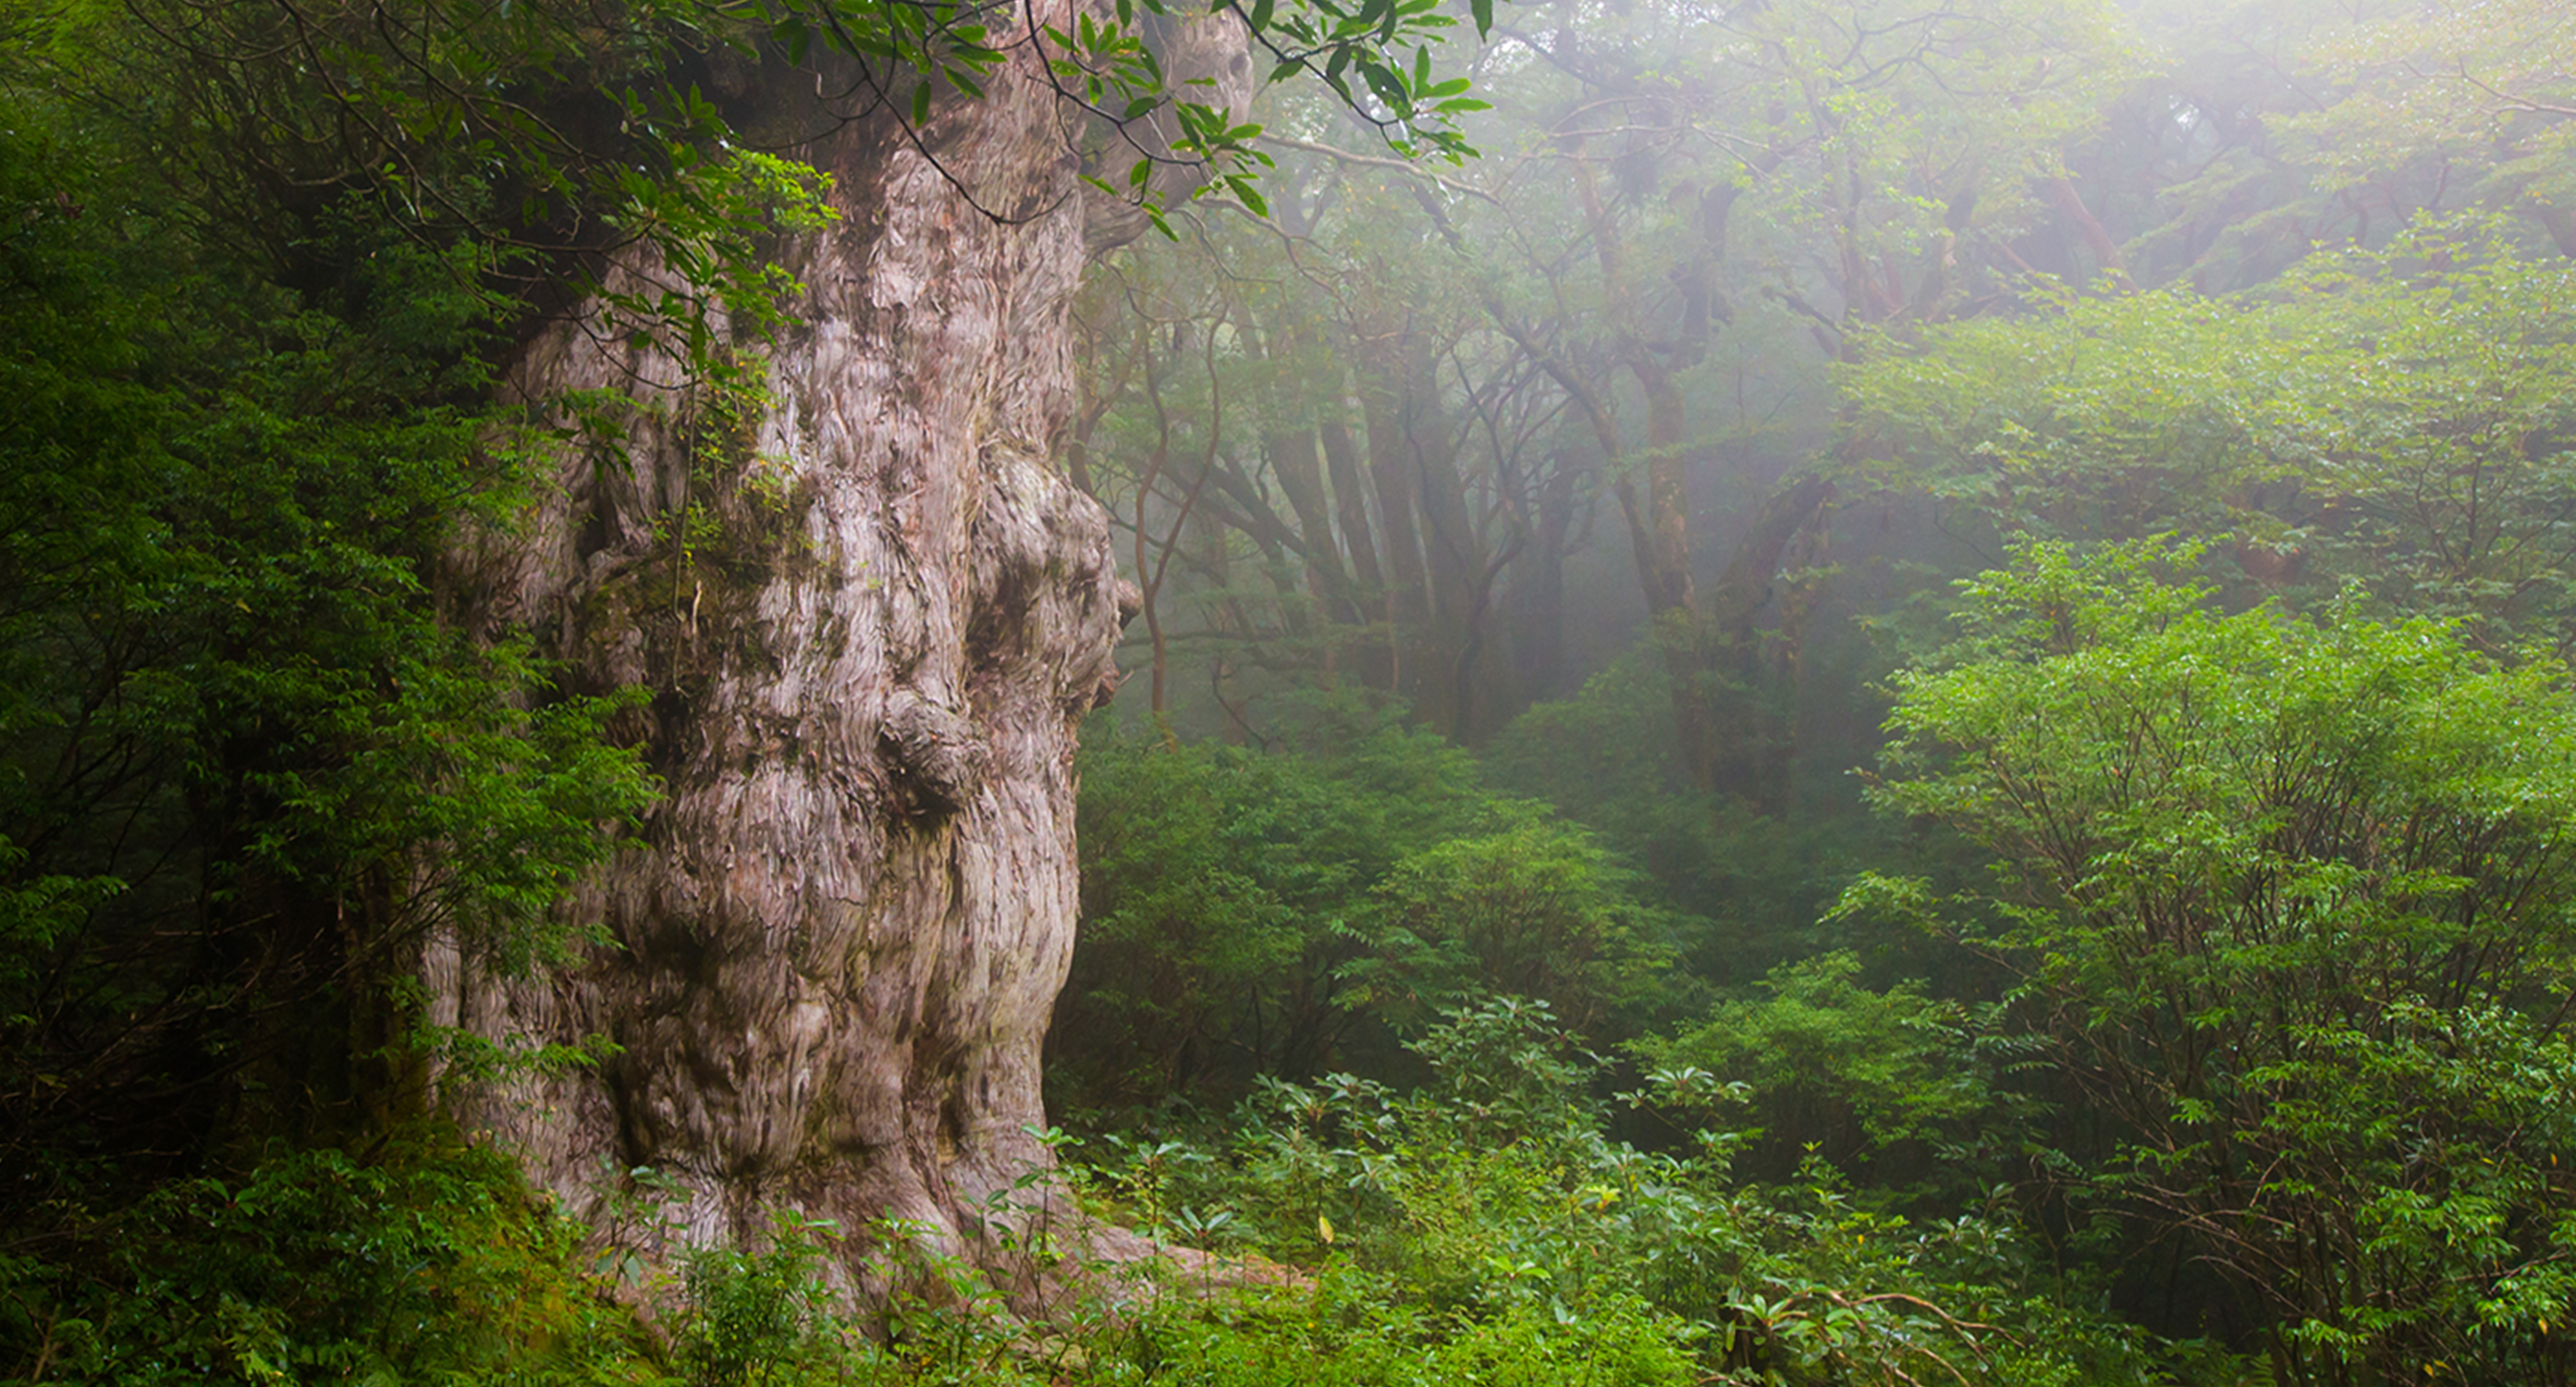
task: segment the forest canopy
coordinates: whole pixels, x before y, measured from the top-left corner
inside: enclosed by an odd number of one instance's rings
[[[2576,1046],[2576,28],[2550,4],[1371,1],[1234,4],[0,2],[0,1354],[25,1381],[1211,1382],[2554,1383],[2574,1379]],[[1026,1054],[991,1063],[927,1021],[901,1052],[833,1059],[902,1076],[903,1140],[852,1135],[859,1099],[780,1060],[728,986],[895,1024],[1047,970]],[[915,848],[933,885],[838,897],[816,838],[748,849],[700,809],[788,766],[886,883]],[[571,1186],[475,1113],[466,1093],[596,1093],[600,1167]],[[891,946],[986,898],[1080,920],[1071,945],[962,943],[893,1002]],[[824,1093],[780,1136],[745,1115],[711,1156],[670,1133],[748,1113],[763,1082]],[[870,1194],[867,1163],[908,1142],[938,1198]],[[1118,703],[1073,645],[1078,607],[1105,649],[1129,602]],[[795,879],[776,938],[725,925],[727,903]],[[492,554],[568,579],[551,606],[511,607]],[[1039,1093],[1043,1117],[986,1120],[994,1074]],[[1023,850],[1046,870],[990,893],[970,871]],[[478,1022],[463,975],[547,1026]],[[1043,675],[1036,733],[994,689]]]

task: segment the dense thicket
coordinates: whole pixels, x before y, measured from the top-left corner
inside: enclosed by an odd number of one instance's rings
[[[10,218],[0,416],[12,462],[0,484],[8,748],[0,811],[6,878],[8,1159],[35,1182],[84,1156],[144,1159],[135,1173],[186,1168],[220,1132],[343,1132],[424,1103],[414,1022],[390,986],[431,930],[453,928],[521,960],[561,950],[539,913],[573,873],[605,851],[604,826],[643,804],[642,768],[597,736],[608,702],[546,696],[546,675],[524,646],[473,646],[441,627],[425,578],[450,527],[513,499],[515,439],[488,404],[501,257],[486,239],[388,208],[391,190],[272,173],[295,197],[249,223],[219,200],[254,197],[243,169],[172,169],[156,159],[255,160],[250,137],[163,147],[137,141],[240,73],[185,80],[164,65],[84,60],[102,34],[13,13],[5,179]],[[62,1191],[30,1182],[8,1196],[28,1208]],[[139,130],[101,126],[102,94]]]
[[[0,6],[0,1237],[0,1363],[30,1380],[663,1381],[2567,1382],[2576,1246],[2560,1159],[2576,1136],[2569,412],[2576,395],[2576,34],[2549,4],[1760,4],[1223,6],[1279,88],[1249,118],[1226,104],[1254,69],[1205,52],[1213,106],[1169,100],[1175,16],[898,5],[195,4]],[[1080,773],[1081,935],[1046,1044],[1049,1125],[979,1133],[956,1036],[854,983],[901,950],[833,942],[906,890],[777,891],[758,938],[662,898],[831,878],[844,853],[954,905],[1000,854],[958,826]],[[1101,506],[1139,601],[1124,705],[1063,738],[1104,684],[1069,656],[1037,767],[969,750],[1051,583],[1081,588],[1107,641],[1097,517]],[[698,1141],[754,1091],[808,1092],[797,1030],[743,1019],[811,985],[865,1023],[818,1074],[895,1072],[921,1200],[878,1199],[831,1103]],[[981,471],[826,506],[800,439],[973,357],[939,445]],[[588,1095],[609,1167],[540,1192],[441,1117],[441,1083],[498,1075]],[[955,668],[908,656],[904,722],[869,689],[818,697],[865,748],[828,765],[764,720],[790,684],[909,619],[955,576]],[[865,829],[742,864],[737,780],[793,765]],[[1030,984],[1061,956],[920,946],[914,998]],[[523,621],[459,549],[573,555],[549,619]],[[971,116],[1004,96],[1045,138],[1027,188],[986,187]],[[421,980],[432,940],[453,977],[507,980],[509,1026],[448,1025]],[[915,343],[797,376],[775,343]],[[1064,544],[1015,567],[973,557],[1041,513]],[[1157,1271],[1104,1262],[1112,1223],[1180,1250]],[[833,521],[942,539],[882,564]],[[852,190],[905,160],[938,213]],[[599,976],[649,977],[647,1022],[622,1030]],[[1080,252],[1099,254],[1065,344],[1048,337]],[[486,1094],[494,1125],[535,1133],[555,1114]],[[1416,52],[1449,25],[1474,92]],[[605,374],[511,372],[531,342]],[[867,424],[848,458],[933,454]],[[874,281],[906,245],[953,280]],[[836,177],[778,155],[830,146]]]

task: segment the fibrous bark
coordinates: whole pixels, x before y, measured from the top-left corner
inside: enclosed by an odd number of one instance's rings
[[[1085,255],[1086,211],[1065,112],[1024,47],[975,100],[945,104],[917,131],[886,116],[789,111],[772,119],[825,131],[796,152],[832,175],[839,222],[779,250],[804,287],[787,330],[733,345],[759,390],[685,389],[667,353],[635,343],[594,309],[529,343],[509,379],[534,410],[586,390],[632,398],[620,441],[569,449],[523,525],[480,535],[455,562],[460,618],[495,636],[531,630],[579,688],[651,690],[624,730],[645,745],[667,793],[612,862],[579,885],[567,909],[614,941],[573,968],[518,981],[449,948],[429,960],[433,1019],[518,1048],[605,1035],[619,1050],[596,1067],[449,1087],[448,1102],[468,1129],[509,1145],[577,1214],[604,1217],[635,1168],[651,1167],[676,1193],[632,1238],[646,1249],[758,1239],[776,1209],[906,1236],[1000,1266],[979,1206],[1046,1162],[1038,1069],[1042,1034],[1068,962],[1076,908],[1072,759],[1076,722],[1115,688],[1111,651],[1133,596],[1115,577],[1106,518],[1052,466],[1074,407],[1067,309]],[[649,283],[652,265],[616,268],[611,287]]]

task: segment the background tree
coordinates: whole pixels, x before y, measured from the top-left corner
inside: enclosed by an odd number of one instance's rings
[[[1434,734],[1387,725],[1341,726],[1309,748],[1262,750],[1144,735],[1105,716],[1088,726],[1082,760],[1083,940],[1050,1029],[1049,1096],[1059,1109],[1096,1114],[1238,1100],[1266,1081],[1309,1082],[1336,1071],[1404,1063],[1400,1046],[1455,1009],[1501,993],[1537,1000],[1604,1043],[1629,1036],[1682,995],[1666,972],[1674,954],[1698,941],[1705,924],[1647,903],[1648,888],[1579,827],[1487,786],[1474,758]]]
[[[1350,563],[1380,567],[1388,620],[1422,633],[1422,656],[1461,678],[1397,682],[1433,725],[1478,742],[1528,697],[1572,691],[1560,637],[1567,557],[1583,545],[1593,507],[1616,504],[1637,582],[1617,619],[1660,623],[1684,763],[1698,783],[1776,813],[1797,733],[1790,710],[1814,589],[1775,583],[1782,571],[1821,567],[1829,482],[1795,465],[1825,430],[1779,423],[1823,399],[1822,367],[1852,351],[1847,330],[1979,311],[2001,301],[2012,239],[2045,211],[2036,179],[2056,176],[2059,146],[2125,73],[2119,24],[2091,10],[1994,13],[1894,6],[1842,17],[1806,10],[1713,14],[1645,7],[1614,18],[1541,8],[1517,11],[1475,63],[1494,110],[1466,117],[1491,156],[1459,175],[1415,175],[1336,144],[1335,121],[1288,116],[1275,140],[1295,188],[1269,234],[1210,229],[1230,274],[1284,309],[1310,284],[1330,285],[1337,327],[1300,336],[1338,352],[1337,369],[1297,352],[1305,387],[1322,378],[1321,411],[1278,397],[1270,441],[1300,458],[1315,444],[1354,461],[1331,476]],[[1257,546],[1311,530],[1330,507],[1304,462],[1282,467],[1284,503],[1238,527]],[[1721,507],[1720,544],[1694,560],[1693,513]],[[1496,608],[1513,613],[1510,663],[1484,665],[1507,643],[1486,629]],[[1221,512],[1243,513],[1247,487],[1219,487]],[[1233,338],[1247,362],[1275,333]],[[1352,517],[1383,531],[1348,544]]]

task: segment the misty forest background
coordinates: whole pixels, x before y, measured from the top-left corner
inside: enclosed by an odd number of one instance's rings
[[[488,362],[589,228],[518,246],[462,202],[443,241],[291,172],[302,132],[231,121],[301,100],[283,68],[202,68],[202,44],[255,48],[250,6],[0,10],[0,733],[0,1362],[22,1380],[484,1381],[2533,1382],[2576,1376],[2576,1037],[2576,22],[2551,3],[1527,3],[1420,71],[1479,157],[1411,160],[1316,82],[1261,95],[1258,181],[1219,185],[1092,269],[1075,316],[1084,395],[1062,467],[1108,510],[1141,605],[1120,654],[1128,683],[1082,730],[1080,941],[1047,1044],[1048,1140],[1089,1212],[1222,1257],[1111,1295],[1068,1273],[1046,1306],[934,1258],[860,1311],[819,1271],[827,1245],[900,1232],[799,1226],[665,1270],[607,1261],[488,1154],[422,1112],[372,1108],[403,1012],[325,897],[475,922],[538,968],[583,946],[542,911],[652,786],[604,728],[653,692],[553,699],[527,651],[470,647],[441,626],[433,556],[461,515],[507,511]],[[791,165],[660,163],[661,213],[718,266],[805,206]],[[659,56],[504,17],[492,79],[625,83]],[[621,164],[571,151],[562,187],[615,187]],[[581,1064],[590,1056],[456,1054],[448,1065]],[[650,138],[685,150],[692,107],[675,97]]]

